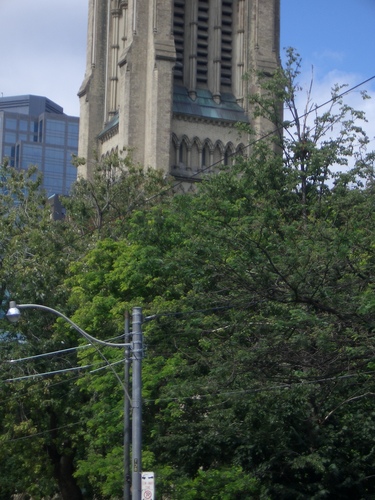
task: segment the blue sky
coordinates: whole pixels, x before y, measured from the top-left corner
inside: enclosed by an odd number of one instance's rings
[[[370,78],[375,76],[375,0],[281,0],[281,56],[285,59],[284,47],[294,47],[302,57],[302,71],[299,82],[306,90],[312,78],[313,82],[312,100],[316,104],[320,104],[330,99],[330,89],[336,84],[342,85],[347,84],[347,88],[351,88]],[[368,121],[363,126],[371,140],[370,148],[375,150],[375,78],[344,97],[345,102],[356,109],[365,111]],[[361,97],[360,91],[366,91],[373,98],[364,102]],[[300,99],[300,109],[306,104],[306,94],[302,93]]]
[[[84,76],[85,66],[87,15],[88,0],[0,0],[0,61],[0,95],[38,94],[46,96],[63,106],[66,114],[79,115],[79,108],[77,93]],[[293,46],[302,55],[304,73],[301,78],[309,79],[313,65],[317,102],[329,95],[330,86],[334,83],[347,83],[351,86],[375,75],[375,0],[281,0],[281,47]],[[366,104],[366,111],[370,113],[371,125],[375,122],[375,98]],[[364,87],[375,97],[375,79]]]
[[[375,0],[281,0],[281,48],[291,46],[297,49],[304,61],[306,67],[313,65],[317,79],[323,78],[327,73],[334,71],[343,75],[348,74],[357,74],[359,79],[365,79],[375,75]],[[375,88],[374,81],[371,88]]]

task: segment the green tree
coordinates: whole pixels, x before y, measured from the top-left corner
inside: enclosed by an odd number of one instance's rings
[[[335,88],[332,99],[339,111],[316,117],[312,128],[325,130],[338,121],[341,125],[337,139],[314,137],[302,162],[299,150],[307,139],[297,131],[292,141],[288,122],[286,138],[273,137],[284,152],[282,156],[264,141],[255,144],[248,159],[237,161],[233,168],[207,181],[194,201],[194,210],[186,215],[198,248],[205,244],[209,246],[209,258],[200,261],[210,285],[201,294],[202,302],[230,309],[221,327],[225,329],[201,342],[201,352],[188,356],[184,376],[180,372],[167,388],[172,401],[160,412],[161,432],[157,450],[179,461],[177,466],[197,468],[200,458],[208,468],[213,457],[228,460],[227,449],[242,467],[260,477],[273,498],[352,497],[354,493],[365,495],[375,491],[371,472],[373,439],[368,439],[368,429],[373,430],[373,413],[368,411],[374,389],[371,376],[373,322],[371,308],[362,307],[372,295],[372,255],[373,155],[364,151],[368,141],[359,124],[363,116],[341,102]],[[260,98],[261,110],[275,109],[280,96],[288,102],[295,102],[295,84],[289,85],[283,71],[271,80],[267,79]],[[329,169],[337,163],[345,164],[351,157],[355,166],[345,173],[332,175]],[[194,438],[189,440],[189,430],[193,430]]]
[[[139,165],[134,164],[130,151],[123,151],[119,153],[112,153],[96,161],[89,178],[81,178],[73,185],[69,198],[64,199],[64,204],[68,212],[71,224],[76,228],[77,232],[87,234],[88,230],[98,238],[111,237],[115,238],[123,236],[122,231],[130,214],[139,207],[150,206],[160,201],[163,197],[171,194],[170,184],[162,171],[151,169],[146,169]],[[76,157],[73,162],[78,166],[86,160]]]
[[[230,471],[234,482],[239,469],[254,484],[254,498],[336,498],[371,497],[375,489],[372,472],[374,439],[373,370],[373,154],[365,151],[369,141],[359,125],[364,116],[344,104],[337,88],[333,89],[332,108],[326,113],[309,104],[307,111],[315,110],[314,120],[309,126],[297,116],[296,100],[299,60],[292,51],[286,68],[264,81],[262,93],[253,98],[259,105],[258,111],[286,131],[254,144],[247,158],[237,158],[231,168],[203,181],[196,196],[177,195],[169,204],[131,214],[126,241],[104,241],[73,269],[71,307],[77,307],[75,317],[92,329],[104,324],[108,312],[115,318],[120,332],[123,311],[133,305],[143,305],[146,313],[156,314],[156,319],[145,326],[147,357],[144,363],[145,432],[144,442],[148,463],[159,473],[161,489],[180,488],[180,498],[194,497],[205,498],[200,486],[200,477],[214,477],[217,471]],[[299,120],[295,123],[279,121],[280,101],[284,101]],[[100,406],[116,407],[104,397],[92,414],[92,425],[106,433],[98,417]],[[100,378],[84,388],[92,399],[97,394]],[[88,435],[94,457],[103,441]],[[105,494],[116,491],[116,487],[107,473]],[[100,450],[112,461],[114,443]],[[333,166],[351,164],[343,173],[332,173]],[[88,458],[80,462],[79,475],[87,472]],[[336,138],[327,134],[335,124],[340,124]],[[212,495],[226,494],[223,484]]]
[[[299,117],[296,106],[300,60],[292,50],[286,67],[263,80],[261,94],[252,97],[257,113],[274,123],[275,134],[253,144],[248,156],[236,158],[231,167],[203,181],[195,195],[159,196],[171,190],[159,174],[145,173],[115,156],[100,163],[93,179],[79,182],[68,205],[70,217],[61,225],[52,224],[32,182],[25,191],[24,180],[8,169],[7,174],[19,179],[19,194],[8,196],[2,224],[12,213],[12,221],[2,227],[4,292],[29,301],[50,299],[49,304],[69,313],[78,324],[97,337],[108,339],[123,333],[124,312],[139,304],[154,319],[144,325],[147,353],[144,363],[144,467],[156,471],[158,494],[171,498],[243,498],[244,490],[249,498],[370,498],[374,495],[373,459],[375,420],[373,370],[374,182],[374,153],[366,151],[368,140],[360,125],[364,116],[346,105],[338,88],[333,88],[332,107],[326,112],[308,102],[306,112],[313,112],[313,121]],[[67,361],[101,369],[74,380],[67,375],[46,379],[37,387],[24,379],[15,399],[9,385],[2,385],[0,461],[1,483],[8,498],[16,489],[40,498],[57,492],[55,465],[64,461],[70,465],[69,478],[86,497],[116,498],[122,491],[122,428],[123,392],[116,376],[122,376],[122,352],[105,349],[100,351],[82,346]],[[29,313],[27,320],[15,328],[5,327],[4,359],[26,357],[43,351],[76,346],[80,339],[62,323]],[[51,370],[50,361],[33,359],[22,365],[2,363],[5,379]],[[289,107],[294,121],[280,120],[280,102]],[[56,355],[51,368],[66,368],[67,358]],[[350,164],[343,173],[333,173],[333,166]],[[43,469],[45,482],[35,480]],[[115,366],[105,367],[102,355]]]
[[[5,323],[2,341],[3,380],[11,381],[1,385],[2,399],[1,468],[4,472],[0,488],[6,498],[17,491],[28,493],[35,498],[53,494],[59,491],[63,498],[83,498],[83,490],[89,499],[93,495],[88,476],[80,479],[79,484],[74,476],[77,461],[84,456],[85,415],[88,398],[75,381],[77,372],[63,373],[69,368],[74,368],[77,362],[77,334],[56,321],[55,316],[37,312],[26,311],[22,314],[25,320],[13,327]],[[95,241],[109,234],[116,239],[124,233],[128,216],[139,203],[155,203],[161,191],[169,192],[168,185],[158,172],[145,172],[140,168],[132,166],[129,158],[122,160],[115,154],[98,163],[93,177],[88,181],[81,179],[74,186],[71,197],[63,200],[69,214],[65,221],[53,221],[45,195],[40,189],[41,181],[36,170],[18,171],[5,165],[2,171],[1,197],[2,277],[3,306],[5,313],[10,297],[21,303],[42,303],[67,313],[67,289],[64,284],[70,263],[82,258]],[[39,373],[52,373],[47,378],[32,378]],[[8,363],[12,359],[24,359],[18,363]],[[55,352],[53,356],[39,356],[48,352]],[[42,470],[44,475],[43,481],[39,479]]]
[[[1,339],[1,364],[2,380],[0,388],[1,408],[0,467],[1,471],[0,488],[2,498],[8,498],[16,492],[28,493],[35,498],[61,491],[65,498],[81,498],[80,491],[73,476],[73,461],[78,448],[68,431],[73,411],[67,401],[76,405],[75,399],[78,391],[62,374],[60,380],[48,378],[33,378],[37,373],[46,372],[67,368],[74,357],[65,361],[58,356],[48,360],[42,357],[32,358],[41,353],[70,347],[73,337],[61,339],[54,329],[55,319],[47,315],[32,315],[14,327],[3,321]],[[59,309],[66,300],[63,282],[68,263],[75,258],[81,249],[75,235],[64,222],[56,222],[51,219],[51,211],[45,195],[40,187],[42,181],[35,168],[18,171],[3,164],[0,175],[1,216],[0,221],[1,247],[1,277],[3,314],[8,306],[8,300],[16,298],[20,302],[48,302]],[[9,360],[27,358],[23,362],[14,363]]]

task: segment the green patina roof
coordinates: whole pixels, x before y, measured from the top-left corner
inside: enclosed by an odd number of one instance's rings
[[[119,115],[117,112],[114,117],[108,122],[98,136],[99,139],[103,137],[106,133],[119,124]]]
[[[197,89],[196,94],[196,100],[190,99],[187,89],[181,86],[175,86],[173,97],[173,113],[193,116],[205,119],[226,121],[231,122],[250,122],[242,107],[238,105],[234,96],[229,93],[221,93],[221,101],[219,104],[214,101],[211,92],[205,89]]]
[[[221,103],[217,103],[213,100],[212,93],[207,89],[196,89],[196,99],[194,100],[190,97],[186,88],[182,86],[175,86],[173,96],[173,113],[180,115],[187,115],[204,119],[225,121],[234,123],[239,122],[250,122],[242,107],[238,105],[234,96],[230,93],[221,93]],[[106,125],[97,137],[101,138],[113,128],[117,126],[119,122],[118,112]]]

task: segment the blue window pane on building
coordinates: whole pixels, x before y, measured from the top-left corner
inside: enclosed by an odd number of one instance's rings
[[[38,130],[38,138],[39,142],[43,142],[43,120],[40,120],[39,124],[38,125],[37,132]]]
[[[17,139],[17,134],[14,132],[5,132],[5,138],[4,136],[5,142],[10,143],[15,143]]]
[[[59,160],[64,161],[65,156],[65,152],[64,149],[58,148],[46,147],[46,160]]]
[[[66,167],[67,176],[68,175],[73,176],[76,180],[77,174],[77,168],[70,163],[72,162],[69,161]]]
[[[39,122],[37,121],[32,122],[34,123],[30,123],[30,129],[32,133],[31,135],[32,139],[30,139],[34,142],[41,142],[43,141],[41,140],[39,141]],[[41,123],[43,123],[42,121]],[[40,138],[42,139],[42,137]]]
[[[16,119],[7,117],[5,121],[5,128],[11,130],[17,130],[17,121]]]
[[[57,177],[48,176],[50,177],[44,179],[44,188],[47,192],[48,197],[49,196],[53,194],[58,194],[62,192],[62,181],[61,176]]]
[[[66,185],[68,190],[69,190],[72,184],[77,181],[77,168],[71,164],[71,160],[70,160],[67,165],[66,168]]]
[[[65,122],[57,120],[47,119],[46,122],[46,128],[45,132],[46,136],[45,139],[47,144],[54,145],[61,145],[61,146],[65,145]]]
[[[15,165],[15,146],[9,145],[5,145],[4,148],[3,152],[3,156],[9,159],[9,165],[12,167],[16,166]]]
[[[78,154],[78,142],[79,122],[78,118],[66,116],[61,108],[56,104],[53,114],[49,112],[46,98],[35,96],[28,96],[29,114],[19,114],[11,105],[8,110],[0,111],[0,155],[8,157],[11,165],[19,169],[26,169],[31,165],[36,165],[43,174],[43,187],[51,194],[68,194],[70,186],[77,179],[77,170],[71,163],[73,154]],[[38,116],[30,114],[31,107],[40,110]],[[15,97],[14,100],[25,101],[25,96]]]
[[[68,138],[67,143],[68,141],[68,147],[78,148],[78,130],[79,126],[77,122],[68,122]]]
[[[61,177],[64,173],[65,153],[63,149],[59,150],[60,149],[46,147],[45,152],[45,167],[44,169],[46,176],[53,176],[57,174]]]
[[[19,130],[25,132],[29,131],[28,130],[28,121],[26,120],[21,120],[23,119],[19,120]]]
[[[35,165],[40,168],[42,164],[42,156],[43,150],[42,145],[32,144],[22,144],[22,168],[27,169],[31,165]]]
[[[4,156],[9,158],[11,156],[12,150],[12,146],[10,145],[5,145],[4,148]]]

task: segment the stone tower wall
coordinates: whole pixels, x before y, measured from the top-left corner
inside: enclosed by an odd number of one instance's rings
[[[245,96],[257,90],[253,79],[244,80],[243,76],[252,68],[272,73],[279,64],[279,0],[185,0],[89,0],[89,15],[86,74],[80,91],[81,115],[79,155],[87,158],[87,164],[80,169],[80,175],[89,176],[94,154],[103,155],[130,147],[135,161],[143,165],[158,168],[177,176],[189,177],[218,158],[219,152],[227,157],[229,152],[243,147],[247,143],[248,137],[239,137],[235,125],[235,121],[248,121],[251,115]],[[252,123],[261,134],[264,123]],[[225,29],[230,35],[230,43],[225,44]],[[176,76],[178,72],[183,73],[179,82]]]

